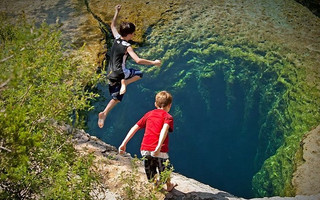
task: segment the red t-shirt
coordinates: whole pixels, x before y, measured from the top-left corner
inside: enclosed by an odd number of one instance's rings
[[[165,111],[161,109],[156,109],[146,113],[136,124],[141,128],[145,128],[145,131],[143,139],[141,145],[141,150],[152,151],[154,151],[158,144],[159,139],[161,130],[164,124],[167,123],[169,126],[169,132],[173,132],[173,118],[170,114]],[[161,148],[161,152],[168,152],[168,147],[169,139],[168,134]]]

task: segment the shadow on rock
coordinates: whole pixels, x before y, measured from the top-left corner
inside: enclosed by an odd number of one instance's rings
[[[203,192],[194,192],[184,193],[176,189],[173,189],[171,192],[166,195],[165,200],[227,200],[230,198],[234,198],[234,196],[228,193],[223,192],[219,192],[215,194],[211,193]]]

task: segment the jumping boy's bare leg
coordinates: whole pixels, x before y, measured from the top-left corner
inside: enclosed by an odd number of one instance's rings
[[[117,103],[121,102],[119,100],[111,99],[106,107],[103,112],[100,112],[98,116],[99,116],[98,122],[98,126],[101,128],[104,126],[104,122],[108,114],[117,104]]]
[[[123,79],[121,80],[121,84],[120,95],[124,94],[126,91],[126,86],[136,81],[141,79],[141,77],[139,76],[133,76],[132,78],[128,79]]]

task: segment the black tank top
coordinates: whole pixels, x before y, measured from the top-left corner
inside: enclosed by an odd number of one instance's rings
[[[125,78],[125,75],[123,70],[125,67],[126,60],[128,55],[127,50],[127,48],[131,45],[126,41],[121,39],[120,36],[117,36],[115,40],[111,49],[110,58],[107,71],[107,78],[112,82],[118,82]]]

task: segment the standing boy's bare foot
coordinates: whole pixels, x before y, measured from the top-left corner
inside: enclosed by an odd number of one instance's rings
[[[170,192],[179,184],[175,183],[167,183],[167,188],[166,191],[169,192]]]
[[[101,128],[103,128],[104,124],[104,123],[106,116],[103,112],[100,112],[98,116],[99,116],[98,122],[98,126]]]

